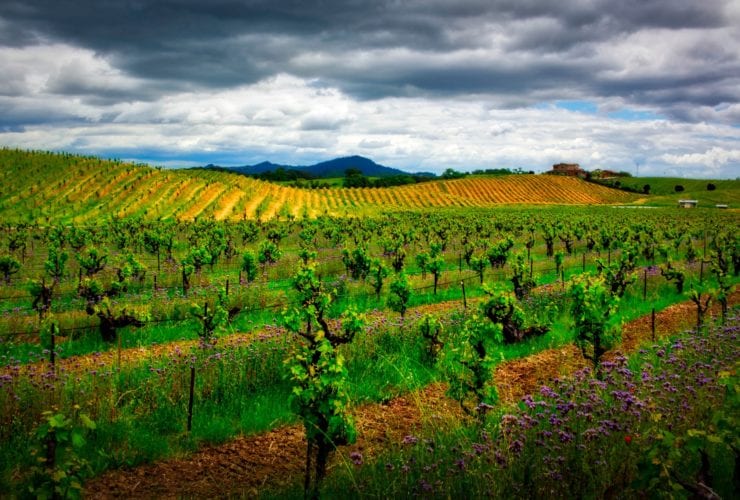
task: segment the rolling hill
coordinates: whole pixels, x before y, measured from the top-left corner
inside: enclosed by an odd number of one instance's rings
[[[641,191],[646,184],[650,186],[650,198],[639,202],[655,206],[676,206],[679,199],[697,199],[700,207],[712,207],[717,204],[725,204],[735,208],[740,207],[740,180],[716,180],[686,179],[674,177],[643,177],[641,178],[624,178],[620,180],[622,185]],[[681,186],[684,190],[676,192],[676,186]],[[707,189],[711,183],[715,189]]]
[[[196,170],[167,170],[138,164],[65,154],[1,149],[0,154],[0,218],[4,221],[48,222],[53,221],[80,222],[115,216],[137,216],[147,218],[174,218],[190,220],[196,217],[213,217],[217,219],[270,218],[275,216],[360,215],[394,210],[451,207],[492,207],[507,204],[601,204],[629,202],[636,199],[635,195],[573,178],[541,175],[477,176],[389,188],[316,189],[312,190],[287,187],[220,171]]]

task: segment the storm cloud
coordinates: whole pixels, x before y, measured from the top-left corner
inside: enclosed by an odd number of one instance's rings
[[[368,154],[378,161],[412,169],[474,168],[484,166],[519,166],[543,170],[552,161],[579,161],[587,166],[626,169],[639,161],[629,156],[644,147],[644,173],[737,176],[740,121],[740,5],[734,0],[687,0],[439,1],[172,1],[5,0],[0,8],[0,145],[68,149],[104,155],[123,152],[137,159],[174,158],[186,163],[211,152],[213,159],[245,163],[254,158],[285,162],[317,161],[342,154]]]

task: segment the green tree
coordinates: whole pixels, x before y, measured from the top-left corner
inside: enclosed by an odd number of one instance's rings
[[[86,311],[89,316],[95,314],[95,306],[100,303],[107,294],[99,280],[92,278],[84,278],[79,284],[77,293],[79,297],[85,299],[86,303]]]
[[[481,306],[481,312],[488,320],[497,325],[501,325],[503,341],[508,344],[519,342],[531,336],[541,335],[547,332],[549,328],[542,326],[532,326],[525,329],[525,315],[513,293],[504,291],[491,289],[484,286],[484,291],[487,295],[487,299]]]
[[[350,275],[354,279],[360,279],[364,280],[370,272],[371,260],[365,248],[361,247],[357,247],[350,252],[347,248],[342,251],[342,260]]]
[[[38,312],[40,321],[50,312],[51,308],[54,287],[57,282],[53,282],[48,286],[44,277],[40,280],[34,280],[30,282],[29,291],[33,299],[32,304],[32,308]]]
[[[502,340],[502,325],[491,322],[477,315],[473,315],[456,334],[454,342],[447,342],[444,354],[444,371],[449,384],[447,394],[459,403],[463,411],[468,415],[476,417],[481,423],[484,419],[485,410],[496,403],[498,399],[496,388],[490,383],[495,365],[494,353],[498,350]]]
[[[441,175],[440,177],[443,179],[448,180],[461,178],[468,174],[465,174],[467,173],[457,171],[451,168],[447,168]]]
[[[207,250],[210,257],[209,265],[212,271],[213,270],[213,266],[217,264],[221,256],[228,248],[228,239],[224,227],[221,225],[215,225],[209,233],[206,245]]]
[[[380,296],[384,282],[384,280],[389,274],[389,270],[380,259],[373,258],[371,262],[370,271],[371,284],[378,300]]]
[[[603,276],[611,294],[618,298],[624,297],[627,287],[635,281],[636,277],[633,273],[636,266],[635,262],[636,250],[633,246],[625,246],[619,259],[611,264],[604,264],[602,260],[598,259],[596,260],[598,272]]]
[[[202,305],[195,303],[191,304],[190,310],[190,314],[199,320],[202,326],[198,333],[201,347],[206,348],[212,348],[215,344],[215,335],[217,331],[225,326],[229,319],[229,315],[227,311],[225,289],[219,290],[218,298],[210,307],[207,301]]]
[[[6,284],[9,285],[11,281],[11,277],[19,272],[21,268],[20,262],[13,257],[9,255],[2,255],[0,258],[0,273],[3,277]]]
[[[252,251],[247,250],[243,253],[242,258],[242,263],[241,268],[245,275],[246,282],[248,283],[254,281],[257,275],[257,259]]]
[[[160,259],[160,250],[164,243],[164,238],[158,230],[151,229],[153,230],[146,230],[143,234],[143,244],[145,249],[150,253],[156,255],[157,259],[157,272],[160,272],[161,268]]]
[[[415,259],[417,266],[420,270],[422,275],[422,279],[426,279],[426,274],[428,270],[428,266],[431,259],[429,253],[421,252],[416,255]]]
[[[556,276],[559,278],[563,269],[564,255],[565,254],[561,251],[557,251],[554,256],[554,259],[556,267]]]
[[[408,305],[411,293],[410,285],[406,276],[404,273],[398,273],[390,284],[390,295],[388,299],[388,306],[394,311],[400,313],[402,318],[404,318]]]
[[[490,247],[487,253],[487,257],[492,268],[501,268],[505,265],[509,255],[509,252],[514,244],[512,237],[508,237],[503,240],[495,243]]]
[[[87,276],[91,277],[105,268],[108,257],[107,253],[95,247],[89,247],[85,250],[77,255],[77,259],[80,267],[84,269]]]
[[[275,263],[279,260],[282,255],[282,251],[280,251],[277,245],[273,242],[269,240],[265,240],[259,245],[258,254],[258,260],[263,267],[263,273],[266,265],[271,265]]]
[[[190,250],[186,258],[184,259],[183,264],[192,266],[196,274],[200,273],[204,265],[210,264],[212,257],[209,251],[206,247],[198,247]]]
[[[732,282],[730,268],[733,250],[733,246],[738,240],[729,233],[718,233],[711,243],[710,262],[710,269],[717,281],[717,292],[716,297],[720,304],[723,324],[726,320],[728,311],[728,298],[736,287]]]
[[[576,238],[573,230],[569,227],[564,225],[560,225],[558,232],[558,237],[564,245],[567,253],[569,256],[573,253],[575,238]]]
[[[259,234],[259,227],[255,221],[249,220],[244,220],[239,222],[238,227],[238,234],[241,236],[243,245],[256,241]]]
[[[513,262],[511,266],[512,272],[512,276],[511,281],[513,285],[515,295],[518,300],[523,300],[536,285],[535,281],[530,277],[526,260],[523,252],[521,252],[516,254]]]
[[[406,251],[403,246],[399,245],[391,255],[392,259],[392,267],[396,273],[400,273],[403,271],[404,263],[406,256]]]
[[[417,324],[417,328],[420,335],[420,339],[422,346],[422,354],[424,362],[431,366],[435,364],[445,344],[442,339],[443,327],[442,323],[436,318],[430,314],[426,314]]]
[[[20,224],[10,233],[8,244],[8,248],[11,253],[18,251],[20,252],[21,261],[25,262],[25,257],[29,232],[28,227],[24,224]]]
[[[659,267],[661,274],[666,280],[674,282],[677,293],[681,294],[684,290],[684,285],[686,278],[686,271],[684,267],[673,263],[673,262],[669,260]]]
[[[31,469],[32,476],[30,480],[29,491],[34,497],[51,499],[58,498],[70,499],[81,498],[83,482],[94,473],[88,461],[82,458],[82,449],[85,445],[87,434],[96,428],[95,423],[85,414],[81,412],[79,405],[75,405],[70,416],[54,411],[46,411],[42,413],[42,423],[34,433],[35,444],[30,451],[35,462]]]
[[[100,320],[99,328],[102,339],[106,342],[114,342],[117,338],[117,330],[127,326],[142,327],[148,315],[144,314],[139,314],[129,311],[125,308],[118,310],[114,307],[106,296],[95,308],[95,313]]]
[[[365,176],[362,173],[359,169],[354,168],[350,168],[345,171],[345,176],[343,179],[343,187],[348,188],[358,188],[369,187],[371,183],[369,179]]]
[[[47,274],[53,279],[54,283],[58,283],[65,276],[65,266],[68,259],[68,254],[64,251],[56,244],[51,243],[49,246],[47,259],[44,263],[44,268]]]
[[[146,273],[146,268],[132,253],[127,253],[121,260],[116,267],[116,275],[117,281],[111,282],[111,289],[118,293],[124,292],[128,290],[129,282],[133,280],[143,283]]]
[[[482,257],[474,256],[470,258],[470,264],[471,269],[477,273],[479,277],[480,283],[483,284],[484,277],[484,273],[487,266],[487,260]]]
[[[182,287],[183,295],[187,295],[191,285],[190,281],[191,277],[195,270],[194,266],[190,262],[186,257],[181,263],[182,283]]]
[[[552,257],[554,253],[554,240],[556,236],[556,232],[554,227],[546,224],[542,226],[541,230],[546,246],[546,254],[548,257]]]
[[[568,289],[568,294],[572,302],[571,313],[575,325],[576,343],[585,359],[590,360],[598,377],[601,377],[600,363],[603,356],[621,337],[620,328],[616,314],[620,297],[609,286],[604,276],[579,275],[573,279]]]
[[[72,226],[69,230],[67,237],[67,242],[71,248],[78,252],[83,248],[90,242],[91,238],[91,234],[85,229]]]
[[[444,264],[445,264],[443,256],[440,253],[432,257],[428,265],[428,271],[432,274],[433,278],[433,290],[435,295],[436,295],[438,283],[439,279],[444,268]]]
[[[299,306],[283,312],[283,320],[289,330],[296,333],[305,340],[286,361],[290,367],[290,377],[293,384],[290,407],[301,417],[306,431],[307,447],[304,488],[307,496],[316,497],[325,474],[329,454],[336,446],[354,442],[356,435],[353,420],[348,410],[347,375],[343,357],[337,347],[350,342],[363,329],[364,319],[352,311],[345,312],[340,321],[341,326],[338,332],[330,328],[326,315],[334,297],[317,277],[314,263],[307,263],[302,265],[292,281],[294,289],[297,293]],[[311,467],[315,449],[315,466]]]

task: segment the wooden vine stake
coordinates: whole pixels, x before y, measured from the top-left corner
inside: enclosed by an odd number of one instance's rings
[[[647,268],[645,268],[644,270],[644,274],[643,293],[643,300],[646,300],[647,290]]]
[[[50,358],[49,360],[51,365],[52,371],[56,372],[55,367],[55,351],[56,347],[55,345],[56,339],[55,341],[56,334],[58,330],[56,323],[52,322],[50,325]]]
[[[529,278],[532,279],[533,273],[533,260],[531,257],[529,260],[530,265],[529,274]]]
[[[187,432],[190,433],[192,428],[192,420],[193,410],[194,394],[195,372],[195,366],[193,363],[190,368],[190,373],[189,396],[188,408],[187,423]]]

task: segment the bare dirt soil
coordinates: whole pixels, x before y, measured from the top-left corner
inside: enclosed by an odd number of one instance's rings
[[[305,441],[302,425],[290,425],[255,435],[239,437],[225,444],[205,447],[188,457],[172,459],[128,469],[112,470],[88,482],[85,489],[85,498],[147,498],[218,497],[237,495],[255,496],[265,487],[275,488],[301,480],[305,456]],[[355,412],[359,440],[354,445],[340,448],[334,455],[332,467],[351,466],[348,457],[354,451],[361,452],[365,460],[399,444],[404,436],[415,433],[425,425],[452,426],[464,418],[457,403],[447,398],[443,384],[432,384],[422,390],[396,398],[386,403],[361,406]],[[499,366],[493,377],[503,404],[512,403],[556,377],[566,375],[586,365],[578,349],[570,345],[504,363]],[[690,301],[671,306],[656,314],[656,339],[689,328],[695,323],[695,307]],[[625,324],[623,328],[622,345],[610,355],[634,350],[639,344],[652,340],[651,314]],[[740,293],[735,293],[728,302],[737,303]],[[720,314],[716,306],[711,314]]]

